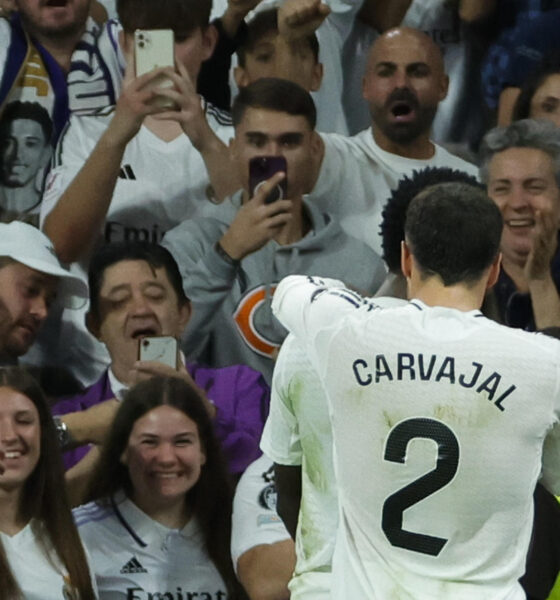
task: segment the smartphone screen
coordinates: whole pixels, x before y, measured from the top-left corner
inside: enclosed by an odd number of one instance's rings
[[[176,338],[169,336],[147,336],[139,340],[138,357],[140,361],[156,361],[171,367],[175,369],[177,365],[177,355],[178,347]]]
[[[267,204],[278,200],[287,198],[287,166],[286,159],[282,156],[260,156],[250,159],[249,166],[249,188],[250,198],[254,197],[260,186],[278,172],[284,172],[286,176],[269,194],[265,200]]]

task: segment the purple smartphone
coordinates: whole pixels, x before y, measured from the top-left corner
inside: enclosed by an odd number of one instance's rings
[[[282,156],[260,156],[250,159],[249,166],[249,186],[250,198],[254,197],[260,186],[278,172],[284,172],[286,176],[269,194],[265,200],[266,203],[272,203],[278,200],[287,198],[287,166],[286,159]]]

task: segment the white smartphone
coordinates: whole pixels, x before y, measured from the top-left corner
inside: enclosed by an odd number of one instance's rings
[[[174,34],[172,30],[168,29],[160,29],[158,30],[136,30],[134,34],[134,43],[136,76],[138,77],[155,69],[161,67],[169,67],[174,68]],[[172,87],[173,83],[168,77],[160,76],[155,79],[149,86],[158,88]],[[159,106],[166,108],[174,108],[175,106],[172,100],[162,97],[157,97],[154,102]]]
[[[169,336],[148,336],[139,340],[138,357],[140,361],[156,361],[176,369],[177,365],[177,357],[178,347],[176,338]]]

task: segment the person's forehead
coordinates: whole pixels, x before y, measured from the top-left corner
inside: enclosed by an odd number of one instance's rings
[[[32,119],[20,118],[16,118],[10,122],[7,128],[9,132],[9,135],[15,135],[21,137],[37,137],[41,139],[45,137],[41,126],[38,122]]]
[[[280,135],[283,133],[304,132],[310,130],[307,120],[303,115],[292,115],[288,113],[261,108],[257,108],[249,107],[245,112],[242,119],[237,129],[244,133],[249,132],[261,133],[269,135]]]
[[[166,404],[155,407],[136,420],[131,433],[134,435],[148,434],[153,435],[175,435],[183,433],[198,433],[198,428],[195,422],[188,415],[178,408]]]
[[[108,266],[104,271],[101,289],[101,293],[108,293],[117,286],[128,285],[133,286],[146,284],[152,282],[164,286],[171,286],[164,267],[153,268],[146,260],[124,260]]]
[[[514,147],[495,153],[489,163],[489,167],[488,171],[490,180],[504,179],[513,180],[523,180],[537,177],[555,180],[554,162],[551,156],[542,150],[536,148],[520,147]]]
[[[5,273],[3,274],[15,275],[16,278],[21,279],[28,279],[40,284],[47,286],[56,286],[58,282],[59,278],[53,275],[45,273],[36,269],[30,267],[18,261],[14,260],[8,263],[4,266],[0,268],[0,274]]]
[[[442,68],[442,62],[441,55],[438,48],[428,36],[420,32],[413,32],[397,30],[389,33],[379,38],[374,44],[371,51],[369,63],[370,67],[382,63],[410,64],[422,62],[427,64],[433,68]]]

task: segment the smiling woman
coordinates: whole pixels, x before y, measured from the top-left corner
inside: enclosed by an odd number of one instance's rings
[[[119,596],[130,598],[172,597],[181,600],[194,597],[221,600],[234,600],[240,596],[229,553],[231,510],[231,492],[225,468],[205,405],[195,389],[179,378],[155,377],[130,389],[117,413],[92,481],[89,498],[93,501],[75,510],[75,517],[81,535],[90,551],[101,599]]]
[[[42,393],[38,385],[28,373],[18,368],[0,369],[0,445],[3,471],[0,477],[0,600],[74,600],[94,600],[96,596],[91,581],[84,551],[78,536],[64,491],[63,469],[55,429]]]

